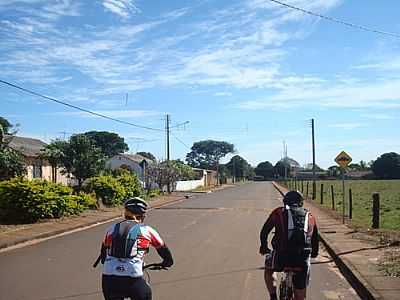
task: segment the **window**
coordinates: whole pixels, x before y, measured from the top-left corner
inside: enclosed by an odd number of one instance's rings
[[[42,166],[40,165],[33,165],[33,178],[42,178]]]

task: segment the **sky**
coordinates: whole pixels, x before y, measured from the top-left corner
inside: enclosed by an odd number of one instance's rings
[[[400,152],[400,142],[398,130],[400,115],[400,38],[350,27],[308,15],[267,0],[171,0],[167,1],[135,0],[52,0],[0,0],[0,79],[79,107],[151,129],[144,129],[97,117],[24,92],[0,83],[0,115],[18,126],[18,135],[40,139],[46,142],[56,139],[67,139],[71,134],[94,130],[115,132],[125,138],[131,152],[150,151],[159,159],[166,158],[165,127],[166,113],[171,116],[171,159],[184,159],[194,142],[211,139],[233,143],[237,153],[254,166],[263,161],[277,162],[283,156],[283,142],[287,145],[287,154],[303,165],[312,162],[310,119],[315,119],[316,163],[325,168],[335,164],[334,159],[344,149],[355,162],[373,160],[387,152]],[[400,2],[395,0],[380,1],[366,0],[281,0],[286,3],[317,13],[373,29],[400,34]]]

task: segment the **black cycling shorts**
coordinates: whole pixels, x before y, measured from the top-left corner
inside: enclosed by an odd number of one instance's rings
[[[293,278],[293,285],[295,289],[302,289],[306,288],[309,282],[310,274],[310,256],[308,255],[302,256],[285,253],[281,253],[274,251],[270,255],[266,255],[265,264],[266,269],[271,269],[275,272],[282,272],[285,267],[300,268],[302,271],[295,272]]]
[[[124,300],[124,298],[128,298],[136,300],[152,300],[152,294],[150,286],[147,283],[142,277],[134,278],[125,276],[103,275],[102,278],[102,285],[103,293],[105,300]]]

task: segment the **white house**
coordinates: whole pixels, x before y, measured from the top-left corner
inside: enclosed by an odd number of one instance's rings
[[[123,167],[123,168],[127,168],[131,171],[135,173],[138,177],[142,184],[145,182],[147,166],[153,162],[153,160],[149,159],[138,154],[118,154],[109,159],[106,163],[106,168],[113,170]]]

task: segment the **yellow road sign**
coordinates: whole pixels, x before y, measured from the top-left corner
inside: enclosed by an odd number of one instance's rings
[[[345,168],[352,160],[352,159],[346,152],[342,151],[335,159],[335,161],[340,167]]]

